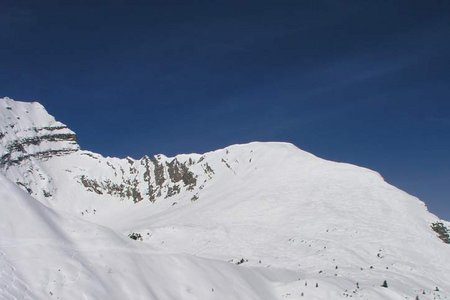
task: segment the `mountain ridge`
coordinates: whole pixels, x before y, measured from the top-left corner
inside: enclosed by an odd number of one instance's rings
[[[35,132],[36,122],[26,121],[28,103],[18,104],[9,99],[3,103],[0,98],[0,130],[7,138],[0,138],[2,154],[18,157],[33,153],[70,147],[75,151],[49,156],[28,156],[17,163],[6,163],[1,166],[1,173],[50,209],[103,226],[122,236],[132,235],[159,253],[190,255],[206,259],[236,264],[243,268],[255,268],[277,282],[277,288],[269,287],[281,298],[301,299],[301,293],[306,293],[309,299],[340,299],[352,296],[364,299],[411,299],[420,294],[422,299],[448,299],[449,286],[445,279],[450,277],[450,249],[433,229],[431,225],[441,221],[446,228],[449,224],[428,212],[425,203],[385,182],[378,172],[348,164],[327,161],[287,143],[254,142],[247,144],[235,145],[202,154],[183,154],[172,157],[162,155],[146,156],[138,160],[106,157],[82,149],[72,140],[52,140],[19,148],[7,148],[10,142],[39,132]],[[39,118],[61,127],[57,121],[39,108]],[[285,279],[276,270],[298,275],[301,280]],[[11,115],[16,109],[15,105],[22,105],[19,115]],[[308,284],[316,283],[322,288],[304,288]],[[389,290],[380,286],[387,278]],[[432,291],[437,286],[441,291]]]

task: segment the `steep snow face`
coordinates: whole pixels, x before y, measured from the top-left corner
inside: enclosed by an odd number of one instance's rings
[[[14,101],[9,98],[0,98],[0,169],[6,172],[10,167],[12,173],[17,173],[15,182],[35,196],[41,197],[50,195],[49,191],[53,188],[50,177],[40,171],[39,165],[35,161],[43,161],[54,157],[67,155],[78,151],[79,147],[76,142],[76,138],[75,133],[49,115],[41,104],[34,102],[30,103]],[[33,189],[36,185],[40,187],[33,192]]]
[[[135,160],[105,157],[88,151],[77,150],[58,155],[41,156],[29,155],[17,162],[3,165],[2,173],[48,207],[107,227],[124,236],[133,232],[141,234],[142,242],[136,241],[139,245],[148,244],[159,252],[200,256],[233,264],[239,264],[239,268],[258,268],[269,279],[278,282],[272,296],[259,299],[302,299],[302,294],[308,299],[338,299],[352,297],[367,299],[414,299],[418,295],[423,299],[449,299],[450,249],[430,226],[441,221],[444,227],[449,224],[429,213],[421,201],[386,183],[377,172],[347,164],[326,161],[286,143],[255,143],[236,145],[204,154],[185,154],[170,158],[160,155]],[[18,140],[19,132],[10,133],[6,128],[0,128]],[[388,282],[389,288],[380,287],[384,280]],[[28,117],[19,114],[20,120]],[[44,119],[54,119],[48,115]]]

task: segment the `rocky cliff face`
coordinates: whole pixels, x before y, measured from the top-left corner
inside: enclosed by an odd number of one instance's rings
[[[89,174],[83,174],[78,177],[79,183],[86,188],[87,191],[101,195],[107,195],[121,199],[129,199],[135,202],[144,200],[148,200],[153,202],[160,198],[168,198],[180,193],[182,191],[193,191],[197,186],[197,182],[198,174],[194,174],[189,168],[199,162],[191,158],[189,161],[180,161],[176,158],[169,159],[160,155],[152,157],[146,156],[138,160],[134,160],[130,158],[124,159],[119,162],[115,159],[110,159],[94,154],[87,152],[80,153],[91,158],[90,159],[98,160],[100,164],[106,162],[106,167],[109,175],[100,178]]]

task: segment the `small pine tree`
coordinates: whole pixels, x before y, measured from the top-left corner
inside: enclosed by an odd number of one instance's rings
[[[359,288],[359,283],[357,281],[356,286],[358,290]]]
[[[318,283],[316,283],[316,288],[318,288]]]
[[[418,294],[415,299],[416,300],[420,300]]]
[[[386,280],[384,280],[383,284],[381,286],[385,288],[388,288],[388,285]]]
[[[436,286],[435,291],[440,291],[438,287],[437,288]]]

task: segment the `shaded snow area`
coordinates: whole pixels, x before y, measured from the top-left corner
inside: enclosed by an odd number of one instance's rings
[[[79,148],[75,133],[49,115],[40,104],[20,102],[4,97],[0,102],[0,299],[328,299],[450,299],[450,246],[447,242],[449,223],[430,214],[422,201],[390,185],[376,172],[348,164],[326,161],[286,143],[249,143],[202,154],[185,154],[172,157],[161,155],[147,156],[137,160],[106,157]]]

